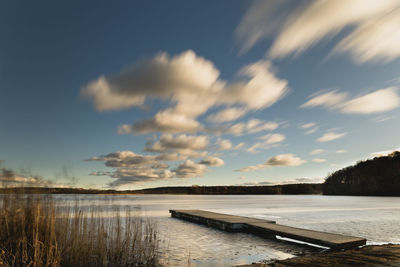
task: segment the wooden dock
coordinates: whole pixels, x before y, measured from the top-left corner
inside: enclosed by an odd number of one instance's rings
[[[276,238],[277,235],[283,237],[305,242],[331,248],[332,249],[346,249],[361,246],[366,244],[366,239],[362,238],[329,233],[298,228],[276,224],[274,221],[263,220],[259,219],[211,212],[201,210],[170,210],[171,216],[177,218],[193,222],[202,224],[222,230],[232,232],[241,232],[248,233],[267,238]]]

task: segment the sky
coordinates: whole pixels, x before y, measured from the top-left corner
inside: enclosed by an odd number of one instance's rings
[[[183,1],[5,1],[0,4],[0,142],[0,182],[10,185],[67,186],[95,188],[135,189],[163,186],[219,185],[263,185],[302,182],[321,182],[329,173],[362,160],[389,153],[400,148],[400,20],[400,2],[396,0],[357,0]]]

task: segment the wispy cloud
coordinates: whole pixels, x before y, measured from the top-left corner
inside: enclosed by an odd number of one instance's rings
[[[381,1],[369,0],[338,0],[332,1],[315,0],[311,1],[297,1],[289,5],[287,1],[254,1],[242,19],[235,32],[237,40],[242,44],[240,52],[246,52],[258,42],[269,37],[275,38],[268,54],[271,58],[280,58],[292,55],[298,55],[325,39],[332,38],[347,29],[349,33],[335,46],[332,53],[350,53],[356,62],[361,63],[369,61],[379,61],[388,62],[400,56],[400,30],[398,26],[400,21],[400,3],[396,0],[385,0]]]
[[[258,142],[253,145],[249,148],[248,147],[247,151],[253,153],[257,152],[257,150],[262,149],[268,149],[277,146],[281,143],[286,139],[285,135],[277,133],[275,134],[268,134],[260,137],[257,139],[263,140],[262,142]]]
[[[400,97],[397,92],[397,88],[393,87],[382,89],[380,89],[373,92],[349,99],[348,93],[338,92],[337,90],[329,91],[321,91],[311,95],[308,101],[300,106],[300,108],[308,108],[320,106],[330,109],[338,110],[343,113],[354,114],[368,114],[381,113],[389,111],[399,107],[400,105]]]
[[[319,138],[316,140],[319,142],[326,142],[331,141],[342,138],[347,135],[347,132],[335,133],[337,132],[329,131],[331,132],[327,132]]]
[[[311,150],[310,154],[313,155],[321,154],[325,152],[325,150],[323,149],[316,149],[312,151]]]
[[[323,163],[328,161],[325,159],[319,158],[315,158],[313,159],[312,160],[312,161],[318,163]]]
[[[348,152],[348,151],[344,149],[343,149],[336,150],[336,153],[339,154],[343,154]]]
[[[297,166],[301,165],[307,161],[301,159],[301,158],[297,157],[293,154],[281,154],[270,158],[265,162],[261,164],[246,167],[238,169],[237,171],[244,172],[253,171],[266,168],[268,167],[289,166]]]

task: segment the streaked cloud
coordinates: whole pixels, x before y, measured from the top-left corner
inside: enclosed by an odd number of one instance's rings
[[[400,9],[398,5],[396,10],[371,19],[361,24],[349,35],[345,38],[335,47],[334,52],[347,52],[351,54],[354,61],[358,63],[364,63],[370,61],[374,61],[386,63],[392,61],[400,56],[400,31],[399,27],[400,23]]]
[[[317,142],[327,142],[342,138],[347,135],[347,132],[342,132],[338,133],[333,131],[329,131],[331,132],[327,132],[319,138],[318,137]]]
[[[376,91],[359,97],[354,98],[346,103],[341,107],[341,111],[345,113],[359,114],[363,114],[380,113],[389,111],[394,109],[400,106],[400,98],[397,93],[397,89],[393,87],[389,87],[391,88],[381,89]]]
[[[218,150],[228,150],[232,149],[233,146],[230,140],[226,139],[219,139],[218,141],[217,139]]]
[[[312,161],[318,163],[323,163],[328,161],[325,159],[319,158],[315,158],[313,159],[312,160]]]
[[[343,149],[336,150],[336,153],[339,154],[343,154],[348,152],[348,151],[344,149]]]
[[[338,90],[334,90],[330,91],[323,90],[315,93],[308,97],[311,98],[305,103],[300,106],[300,108],[310,108],[320,106],[330,109],[335,108],[339,105],[340,106],[348,97],[348,93],[338,92]]]
[[[277,133],[275,134],[268,134],[260,137],[257,139],[263,140],[262,142],[258,142],[253,145],[249,148],[248,147],[247,151],[253,153],[257,152],[257,150],[262,149],[268,149],[276,146],[283,142],[286,138],[285,135]]]
[[[315,155],[324,153],[326,151],[323,149],[316,149],[312,151],[311,150],[310,155]]]
[[[301,158],[297,157],[293,154],[281,154],[270,158],[265,162],[261,164],[246,167],[238,169],[237,171],[244,172],[253,171],[266,168],[269,167],[290,166],[297,166],[301,165],[307,161],[301,159]]]
[[[312,122],[303,124],[300,126],[301,128],[306,130],[305,133],[306,134],[308,135],[314,133],[318,130],[318,127],[316,123]]]
[[[299,55],[322,41],[336,36],[346,30],[343,37],[332,51],[336,53],[350,53],[355,61],[359,63],[370,61],[377,61],[388,62],[400,56],[400,30],[398,26],[400,21],[400,3],[396,0],[385,0],[381,1],[369,0],[337,0],[333,1],[319,0],[311,1],[296,1],[295,3],[286,1],[254,1],[242,19],[235,32],[237,40],[242,44],[240,52],[246,52],[258,42],[270,37],[275,39],[267,54],[272,58],[280,58],[292,55]]]
[[[207,118],[208,121],[219,123],[232,121],[236,120],[246,114],[246,112],[247,112],[245,108],[237,108],[233,107],[231,108],[227,108],[218,112],[214,114],[209,115]]]
[[[336,90],[326,92],[324,91],[319,92],[310,96],[310,98],[307,102],[300,106],[300,108],[308,108],[320,106],[325,108],[337,110],[343,113],[354,114],[367,114],[384,113],[399,107],[400,105],[400,97],[398,94],[398,89],[394,87],[390,87],[388,88],[380,89],[373,92],[349,99],[348,93],[341,93]]]
[[[222,133],[228,134],[232,134],[238,136],[240,136],[246,134],[252,134],[264,131],[271,131],[276,130],[279,126],[280,124],[276,122],[260,120],[258,119],[251,119],[246,122],[242,122],[238,123],[228,126],[222,127],[220,131]]]
[[[301,128],[306,129],[308,129],[316,126],[317,125],[313,122],[309,122],[309,123],[302,124],[301,127]]]

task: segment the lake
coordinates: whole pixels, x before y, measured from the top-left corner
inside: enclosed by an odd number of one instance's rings
[[[166,265],[177,266],[228,266],[274,259],[283,259],[316,250],[314,248],[265,239],[242,233],[227,233],[200,225],[172,218],[169,214],[169,209],[200,209],[222,213],[273,220],[280,224],[309,229],[367,238],[369,244],[400,243],[400,197],[362,197],[340,196],[302,195],[110,195],[55,195],[61,203],[74,203],[75,199],[79,199],[79,204],[83,210],[89,205],[97,205],[105,209],[104,216],[115,208],[137,210],[142,216],[146,216],[156,223],[160,233],[162,251],[166,252],[163,257]]]

